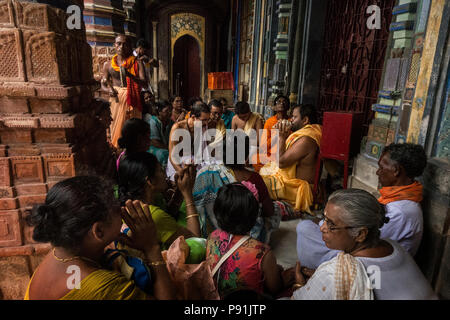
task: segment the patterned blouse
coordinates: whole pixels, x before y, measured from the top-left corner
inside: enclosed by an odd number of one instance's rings
[[[217,285],[221,298],[235,290],[244,288],[253,290],[260,294],[264,293],[264,277],[261,264],[262,260],[266,253],[270,250],[270,246],[251,238],[241,245],[222,265],[217,272],[215,278],[218,282]],[[218,229],[209,235],[207,246],[207,256],[211,264],[212,270],[223,255],[239,241],[244,236],[232,236],[230,244],[229,240],[231,235],[226,232]]]

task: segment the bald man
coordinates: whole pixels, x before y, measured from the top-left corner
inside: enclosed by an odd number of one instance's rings
[[[112,122],[110,128],[110,132],[111,142],[113,146],[118,147],[118,140],[120,137],[122,127],[126,120],[133,118],[142,118],[142,108],[141,93],[142,87],[147,85],[145,74],[145,69],[143,63],[133,55],[132,47],[129,38],[124,35],[118,35],[115,40],[115,45],[116,54],[110,62],[106,62],[103,67],[102,90],[108,93],[111,97],[110,101]]]

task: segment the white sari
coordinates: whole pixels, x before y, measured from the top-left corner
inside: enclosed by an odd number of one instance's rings
[[[341,252],[338,256],[329,261],[322,263],[314,273],[305,286],[298,289],[293,293],[292,300],[374,300],[374,295],[369,277],[363,264],[359,260],[352,256]]]

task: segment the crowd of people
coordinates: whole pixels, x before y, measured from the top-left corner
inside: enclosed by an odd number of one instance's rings
[[[145,55],[146,43],[140,40],[134,53],[125,36],[116,38],[117,55],[106,65],[101,87],[111,95],[112,124],[110,131],[111,144],[120,150],[117,160],[117,175],[113,177],[79,176],[59,182],[50,189],[43,204],[36,205],[27,217],[35,241],[51,243],[52,249],[33,274],[24,299],[36,300],[127,299],[192,299],[192,293],[198,299],[234,299],[238,298],[307,300],[436,299],[435,293],[413,259],[422,239],[423,223],[421,207],[422,185],[414,179],[421,176],[427,162],[423,147],[411,144],[393,144],[385,148],[379,161],[380,199],[360,189],[338,190],[329,195],[322,214],[313,211],[314,199],[313,188],[316,159],[320,149],[322,130],[315,107],[311,105],[290,105],[288,97],[278,96],[274,102],[274,116],[266,120],[242,100],[232,106],[224,99],[207,101],[195,96],[186,104],[179,95],[167,101],[154,101],[149,69],[158,63]],[[270,244],[271,234],[280,227],[280,220],[303,217],[297,227],[297,264],[286,269],[279,265]],[[194,161],[196,148],[202,152],[212,145],[215,150],[199,162]],[[196,139],[197,126],[201,135],[213,129],[214,139]],[[255,139],[251,139],[252,130],[267,129]],[[177,147],[188,139],[188,152]],[[228,133],[241,131],[244,140]],[[78,271],[78,277],[73,277],[68,268]],[[180,129],[185,133],[179,140]]]

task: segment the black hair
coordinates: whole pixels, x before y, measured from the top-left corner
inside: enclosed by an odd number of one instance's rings
[[[169,98],[169,102],[172,104],[177,97],[179,97],[183,99],[183,103],[184,103],[184,99],[179,95],[174,95]]]
[[[222,102],[222,106],[223,104],[224,106],[228,104],[228,102],[226,98],[222,97],[218,100],[221,102],[224,101],[225,103],[224,105]]]
[[[216,107],[223,108],[223,104],[218,100],[216,99],[212,99],[208,104],[209,108],[211,109],[212,107]]]
[[[427,157],[424,149],[421,145],[409,143],[397,144],[393,143],[383,149],[383,153],[389,153],[390,159],[396,162],[404,168],[407,177],[413,179],[422,175],[424,171],[427,164]]]
[[[237,115],[241,114],[245,114],[251,112],[250,107],[248,103],[243,101],[239,101],[241,102],[237,102],[235,106],[235,112]]]
[[[153,154],[146,152],[140,152],[128,155],[120,161],[118,172],[119,180],[119,199],[122,205],[128,200],[143,200],[145,185],[148,179],[152,179],[155,175],[157,167],[159,163],[157,159]]]
[[[196,116],[194,117],[199,118],[200,117],[202,112],[205,113],[210,113],[210,107],[203,102],[199,101],[193,104],[191,111],[191,115]]]
[[[155,103],[155,109],[157,110],[158,114],[164,109],[167,107],[173,108],[170,102],[166,100],[162,100]]]
[[[310,104],[305,104],[303,105],[297,105],[292,108],[292,113],[295,109],[299,108],[300,115],[302,119],[306,117],[308,117],[309,121],[309,124],[318,124],[318,118],[317,111],[314,105]]]
[[[239,183],[232,183],[221,187],[218,192],[217,197],[215,201],[213,210],[217,220],[219,228],[233,235],[245,235],[252,229],[256,222],[259,211],[259,204],[252,192],[243,185]]]
[[[199,97],[193,97],[189,99],[188,102],[188,107],[192,107],[196,102],[203,102],[203,100]]]
[[[139,141],[139,136],[147,134],[150,134],[150,128],[149,124],[145,121],[137,118],[133,118],[126,121],[121,131],[121,136],[118,140],[118,144],[121,149],[126,149],[127,153],[128,154],[136,152],[137,145]]]
[[[223,153],[224,163],[227,167],[239,169],[245,167],[245,163],[239,163],[242,158],[238,153],[240,151],[244,151],[244,161],[248,160],[250,152],[250,140],[249,136],[239,130],[234,132],[234,134],[230,135],[226,135],[226,139],[224,140],[223,147]],[[233,157],[231,152],[226,152],[231,150],[229,149],[233,147]],[[242,145],[242,139],[241,135],[245,136],[244,137],[244,142]],[[243,145],[243,150],[241,149]]]
[[[287,102],[286,106],[286,110],[289,110],[290,106],[290,102],[289,98],[283,95],[279,95],[275,98],[274,103],[274,105],[276,105],[279,99],[284,98]]]
[[[38,204],[34,206],[29,215],[25,218],[28,225],[34,227],[32,236],[35,241],[47,243],[50,242],[53,246],[66,248],[75,253],[94,223],[101,221],[108,221],[111,210],[118,209],[118,203],[115,199],[112,184],[105,179],[93,176],[78,176],[61,181],[54,185],[49,191],[46,197],[44,204]]]
[[[144,39],[142,38],[138,40],[136,44],[136,48],[141,47],[145,49],[149,49],[150,48],[149,43]]]

